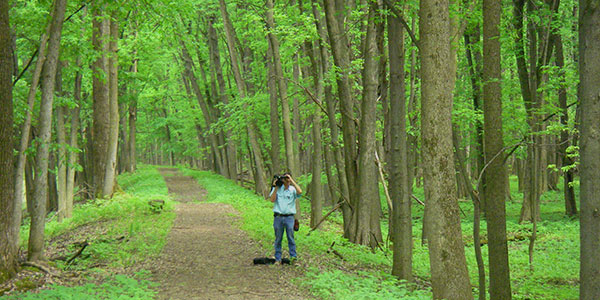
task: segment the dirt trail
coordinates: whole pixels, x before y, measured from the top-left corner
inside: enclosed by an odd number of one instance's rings
[[[252,240],[241,230],[231,224],[239,218],[236,211],[230,205],[215,203],[200,203],[206,193],[193,178],[180,175],[176,169],[159,169],[166,181],[170,194],[175,194],[178,202],[175,209],[177,216],[160,258],[151,264],[153,280],[159,283],[159,299],[307,299],[311,297],[290,283],[291,279],[301,275],[297,268],[289,266],[264,265],[256,266],[252,264],[252,258],[264,256],[256,242]]]

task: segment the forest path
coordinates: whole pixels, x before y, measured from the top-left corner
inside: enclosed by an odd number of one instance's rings
[[[258,244],[242,231],[231,224],[239,219],[238,212],[231,206],[226,204],[197,202],[202,200],[206,193],[193,178],[181,175],[177,169],[159,169],[165,180],[170,194],[174,194],[177,201],[175,211],[177,215],[160,257],[154,262],[150,263],[153,280],[159,283],[159,299],[304,299],[311,298],[292,284],[290,280],[301,275],[298,269],[288,266],[264,265],[253,265],[251,259],[265,255]]]

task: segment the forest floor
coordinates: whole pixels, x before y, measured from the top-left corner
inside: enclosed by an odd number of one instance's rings
[[[152,280],[158,283],[159,299],[303,299],[312,298],[292,284],[291,280],[302,275],[300,268],[284,265],[253,265],[253,258],[264,256],[264,252],[258,243],[233,224],[240,218],[232,206],[226,204],[201,202],[206,193],[198,183],[191,177],[181,175],[177,169],[160,169],[169,191],[177,202],[175,210],[177,216],[160,257],[153,261],[148,262],[148,268],[152,273]]]

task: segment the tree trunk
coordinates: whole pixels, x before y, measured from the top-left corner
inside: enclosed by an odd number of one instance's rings
[[[13,142],[13,119],[12,75],[13,67],[13,55],[11,49],[11,43],[9,17],[9,1],[0,1],[0,141],[0,166],[2,170],[0,173],[0,284],[11,278],[16,274],[18,267],[18,250],[17,246],[18,236],[18,229],[14,227],[16,223],[12,218],[18,217],[13,214],[15,203],[13,199],[14,195],[15,185],[13,170]]]
[[[46,201],[48,189],[48,167],[49,145],[51,140],[52,106],[54,98],[54,94],[56,71],[58,60],[62,27],[66,6],[66,0],[56,0],[54,4],[48,44],[48,54],[42,70],[42,93],[39,119],[40,143],[37,148],[36,157],[36,175],[34,179],[34,202],[31,219],[31,225],[29,234],[28,257],[28,261],[36,261],[44,259],[44,234],[46,210]]]
[[[299,173],[298,168],[295,164],[294,144],[289,103],[287,92],[287,86],[283,72],[279,47],[279,42],[276,36],[271,32],[276,29],[273,14],[273,0],[266,0],[266,19],[268,34],[268,38],[271,44],[271,49],[273,58],[274,68],[276,76],[278,88],[282,106],[282,118],[284,133],[285,150],[286,156],[287,169],[292,172],[293,175],[298,176]]]
[[[422,86],[421,106],[423,169],[427,217],[424,222],[429,223],[427,233],[430,256],[431,278],[434,299],[473,299],[466,263],[456,192],[452,146],[452,127],[451,120],[453,81],[454,74],[452,66],[450,21],[448,1],[423,0],[420,4],[419,16]]]
[[[57,212],[58,218],[58,222],[62,222],[66,215],[66,211],[67,193],[66,189],[67,173],[67,162],[66,139],[65,116],[65,106],[58,106],[57,109],[56,128],[58,148],[57,155],[57,177],[58,207]],[[60,60],[57,67],[56,82],[56,93],[59,95],[64,96],[62,89],[62,74],[61,70],[62,66]]]
[[[324,199],[323,187],[321,183],[322,161],[323,161],[321,131],[321,114],[322,100],[324,93],[322,69],[316,59],[318,53],[318,49],[313,49],[312,42],[306,41],[304,44],[304,49],[311,62],[311,71],[316,98],[312,100],[315,102],[315,111],[312,118],[313,161],[311,165],[312,180],[311,183],[311,223],[310,225],[312,229],[321,221],[322,215],[322,210]]]
[[[117,13],[113,12],[109,21],[110,39],[108,52],[109,54],[108,62],[109,78],[109,94],[110,120],[109,131],[108,150],[106,159],[106,167],[104,175],[104,184],[102,194],[105,196],[112,196],[115,186],[116,181],[117,163],[118,144],[119,136],[119,120],[118,87],[118,49],[119,31],[117,17]]]
[[[330,132],[331,146],[335,160],[335,164],[339,181],[339,189],[341,200],[343,202],[342,206],[344,237],[350,238],[350,227],[352,215],[348,186],[342,151],[339,141],[339,131],[336,119],[335,101],[331,84],[324,86],[324,93],[327,113]],[[316,28],[319,35],[319,46],[320,54],[319,58],[323,69],[323,74],[328,74],[330,69],[328,50],[326,46],[326,42],[327,36],[326,31],[323,25],[323,20],[318,9],[316,0],[312,0],[312,7]]]
[[[389,122],[390,128],[389,170],[390,194],[393,205],[392,217],[393,221],[393,259],[392,274],[403,280],[412,281],[412,251],[413,247],[412,232],[411,205],[409,182],[407,153],[408,154],[406,127],[405,81],[404,70],[404,31],[398,16],[388,16],[388,40],[390,72],[390,81],[389,112],[392,117]]]
[[[567,93],[565,83],[564,60],[562,40],[560,34],[557,34],[555,39],[556,47],[556,64],[560,70],[560,85],[558,93],[559,102],[560,110],[561,108],[560,121],[561,125],[564,126],[560,136],[560,145],[558,150],[562,167],[571,166],[573,163],[572,159],[568,156],[567,150],[570,144],[569,141],[568,120]],[[571,183],[573,182],[574,174],[573,168],[569,168],[567,171],[563,171],[563,187],[565,203],[565,211],[568,216],[575,216],[577,213],[577,206],[574,193],[574,189]]]
[[[600,71],[600,6],[597,1],[587,0],[580,0],[579,31],[579,76],[580,84],[578,94],[581,107],[581,148],[580,152],[581,160],[580,169],[581,183],[580,202],[581,208],[580,261],[580,300],[600,299],[600,251],[600,239],[597,238],[600,231],[600,140],[598,131],[600,127]]]
[[[281,170],[280,152],[279,125],[279,120],[278,103],[275,71],[273,65],[272,51],[270,48],[272,44],[268,40],[269,48],[266,55],[267,57],[268,77],[267,82],[270,99],[270,131],[271,151],[272,173],[278,174]]]
[[[504,164],[502,117],[502,104],[500,40],[500,31],[501,3],[493,0],[483,0],[483,85],[485,162],[488,167],[485,171],[484,198],[486,199],[486,209],[489,253],[490,285],[490,299],[511,300],[511,291],[508,258],[508,249],[506,233],[506,214],[505,210],[506,190],[506,170]]]
[[[70,145],[71,149],[78,149],[78,135],[80,124],[81,90],[82,76],[81,72],[77,71],[75,77],[75,85],[73,95],[77,106],[73,108],[71,112],[71,120]],[[75,152],[70,152],[68,160],[67,180],[66,187],[67,192],[66,211],[65,217],[72,218],[74,196],[74,192],[76,168],[75,166],[78,160],[78,154]],[[77,61],[78,68],[81,64],[79,58]]]
[[[338,23],[341,17],[341,11],[336,11],[336,4],[334,0],[324,0],[324,8],[328,33],[335,65],[339,72],[336,77],[338,93],[342,118],[342,132],[344,144],[344,165],[348,189],[348,195],[349,205],[354,208],[352,214],[356,216],[357,210],[358,189],[357,180],[357,176],[358,172],[357,167],[358,155],[356,147],[356,121],[354,115],[354,100],[349,76],[350,64],[350,56],[346,34],[343,30],[343,24]],[[352,241],[356,240],[354,217],[347,219],[347,236]]]
[[[375,159],[376,144],[375,143],[376,117],[378,74],[376,58],[377,54],[376,36],[374,20],[375,12],[377,8],[375,4],[370,5],[364,56],[365,62],[363,72],[363,96],[361,108],[362,115],[360,121],[359,152],[358,188],[360,197],[359,197],[357,209],[358,213],[355,242],[358,244],[369,245],[372,249],[376,249],[378,243],[382,241],[379,217],[380,212],[375,209],[379,207],[380,200]]]
[[[110,109],[109,86],[108,49],[108,38],[110,34],[109,21],[105,17],[102,7],[99,7],[100,3],[95,3],[93,10],[93,23],[92,42],[94,50],[98,54],[97,58],[93,63],[93,73],[92,77],[93,93],[93,128],[92,143],[93,169],[93,191],[94,197],[102,198],[107,165],[107,155],[109,150],[110,130]]]
[[[236,35],[230,20],[224,0],[220,0],[220,9],[224,24],[231,65],[239,95],[242,99],[246,97],[246,90],[247,86],[244,82],[242,78],[237,57],[237,52],[234,46],[235,46]],[[252,153],[256,170],[255,183],[255,191],[260,195],[266,197],[270,189],[267,186],[267,181],[265,177],[264,166],[260,146],[258,143],[258,131],[255,123],[253,120],[249,120],[247,131]],[[298,215],[300,212],[298,209],[297,211]]]
[[[193,62],[191,56],[190,56],[185,44],[181,40],[182,56],[184,62],[185,74],[191,84],[192,89],[196,97],[204,117],[208,133],[209,139],[214,156],[215,154],[216,165],[217,169],[213,171],[219,172],[223,176],[227,176],[227,170],[223,164],[223,160],[218,145],[217,137],[215,133],[210,131],[210,129],[213,125],[213,119],[211,111],[198,84],[196,77],[193,71]]]
[[[208,34],[210,55],[213,68],[216,75],[219,91],[219,96],[221,101],[225,106],[229,103],[226,91],[225,81],[223,77],[223,72],[221,66],[217,34],[213,25],[215,17],[211,16],[208,21]],[[228,169],[229,178],[233,180],[237,180],[236,152],[236,148],[232,138],[231,130],[225,131],[226,147],[226,157],[225,161],[227,165]]]
[[[31,136],[31,131],[32,117],[37,90],[42,69],[46,56],[46,46],[48,39],[49,23],[44,34],[40,37],[40,46],[38,50],[38,57],[32,77],[32,81],[29,89],[27,101],[28,109],[27,108],[25,119],[22,126],[19,150],[15,172],[15,186],[14,195],[13,224],[12,228],[16,231],[13,234],[15,247],[18,247],[18,238],[22,217],[22,209],[24,190],[24,174],[27,157],[25,151],[27,150]]]

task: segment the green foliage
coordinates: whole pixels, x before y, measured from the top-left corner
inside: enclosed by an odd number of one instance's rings
[[[415,289],[412,285],[400,282],[392,276],[384,273],[376,274],[361,271],[356,274],[347,273],[340,270],[327,271],[314,268],[310,268],[307,273],[305,278],[299,280],[300,285],[307,288],[316,295],[324,299],[407,299],[418,300],[431,299],[431,294],[425,291]]]
[[[0,297],[0,299],[7,300],[49,300],[53,299],[60,300],[72,300],[87,299],[91,300],[116,299],[151,299],[155,296],[156,292],[151,289],[155,284],[146,279],[150,275],[146,272],[137,273],[134,279],[123,275],[116,275],[107,279],[107,280],[100,284],[89,283],[82,286],[69,287],[56,285],[51,285],[49,289],[41,291],[35,294],[23,294],[19,293],[15,295]]]

